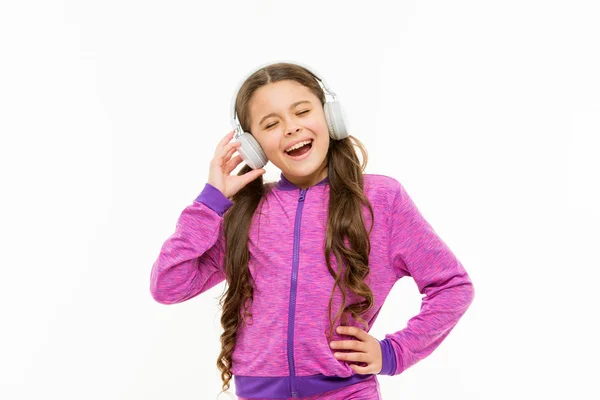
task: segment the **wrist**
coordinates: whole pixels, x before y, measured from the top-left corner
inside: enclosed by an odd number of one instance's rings
[[[214,211],[221,216],[233,205],[233,202],[225,196],[223,192],[211,184],[210,183],[206,183],[202,191],[197,197],[194,201],[200,202],[210,208]]]
[[[382,355],[382,370],[377,375],[394,375],[395,373],[397,364],[394,349],[390,340],[386,338],[380,341],[378,340],[381,347]]]

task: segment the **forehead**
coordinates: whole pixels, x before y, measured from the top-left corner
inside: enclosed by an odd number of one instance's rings
[[[249,111],[251,116],[258,117],[265,113],[284,111],[293,103],[300,100],[308,100],[314,103],[319,99],[308,88],[295,81],[289,80],[284,80],[264,85],[255,91],[249,103]]]

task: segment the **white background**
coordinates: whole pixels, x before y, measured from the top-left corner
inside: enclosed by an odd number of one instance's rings
[[[600,170],[600,11],[596,1],[244,1],[71,1],[4,1],[0,7],[1,261],[0,399],[214,399],[222,386],[216,366],[221,328],[217,301],[224,283],[184,303],[167,306],[155,302],[149,291],[150,271],[164,241],[173,233],[178,215],[202,191],[215,145],[230,130],[229,107],[235,85],[251,68],[271,60],[295,59],[315,68],[338,95],[354,135],[366,145],[370,157],[366,172],[390,175],[401,181],[423,214],[468,270],[476,291],[474,302],[446,340],[428,357],[397,376],[379,376],[384,400],[598,398],[598,301],[594,294],[599,276]],[[401,329],[419,310],[421,297],[411,277],[398,281],[370,333],[378,338]],[[278,179],[279,172],[269,163],[266,180]]]

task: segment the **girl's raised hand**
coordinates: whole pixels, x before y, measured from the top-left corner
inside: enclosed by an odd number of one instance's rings
[[[348,364],[357,374],[377,374],[382,371],[383,363],[383,358],[380,344],[378,340],[362,329],[354,326],[337,326],[337,333],[353,336],[360,340],[346,340],[332,341],[330,345],[331,349],[349,349],[356,352],[342,352],[334,354],[337,359],[345,361],[366,363],[367,365],[363,367],[355,364]]]
[[[242,160],[241,154],[232,158],[232,156],[240,145],[240,142],[230,142],[234,135],[235,130],[232,130],[221,140],[217,146],[214,156],[210,164],[208,183],[218,189],[228,198],[230,198],[246,185],[267,171],[262,168],[252,170],[240,176],[236,175],[230,175],[231,173]]]

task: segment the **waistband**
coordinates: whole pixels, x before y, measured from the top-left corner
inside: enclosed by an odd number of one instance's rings
[[[344,378],[336,376],[328,376],[321,374],[306,376],[297,376],[293,377],[294,384],[296,395],[292,396],[292,377],[288,376],[278,377],[270,377],[242,376],[234,375],[234,380],[236,388],[236,395],[242,397],[282,398],[305,397],[337,389],[360,382],[367,379],[371,378],[374,374],[355,374],[349,377]]]

